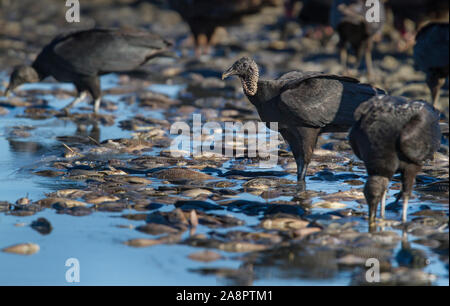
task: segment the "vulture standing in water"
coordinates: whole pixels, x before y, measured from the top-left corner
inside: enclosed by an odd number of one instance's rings
[[[279,131],[290,146],[297,164],[297,174],[300,187],[304,187],[307,167],[310,162],[319,134],[325,132],[346,132],[354,122],[353,113],[360,104],[379,94],[384,94],[384,92],[369,85],[360,83],[356,79],[317,72],[305,72],[295,71],[287,73],[275,80],[260,80],[258,67],[252,59],[245,57],[237,61],[221,75],[223,79],[229,76],[236,75],[240,78],[245,95],[256,108],[262,121],[267,123],[272,122],[277,122]]]
[[[377,206],[381,201],[381,217],[384,218],[385,201],[388,184],[392,177],[398,170],[401,174],[403,204],[402,221],[406,223],[408,200],[411,194],[415,178],[425,161],[432,159],[435,152],[439,149],[441,136],[439,124],[439,115],[431,105],[422,101],[409,101],[401,97],[384,96],[374,98],[360,105],[355,112],[355,118],[356,122],[350,131],[349,138],[352,148],[357,157],[364,161],[369,176],[364,189],[365,198],[369,206],[369,226],[372,230],[376,228],[375,221]]]
[[[170,8],[178,12],[189,26],[194,38],[196,50],[196,55],[207,54],[211,43],[211,39],[217,27],[228,25],[239,21],[242,16],[258,12],[263,7],[267,5],[274,5],[281,1],[278,0],[169,0],[169,4]]]
[[[98,113],[101,99],[101,92],[99,76],[113,72],[124,72],[132,70],[144,64],[150,59],[160,56],[173,56],[168,50],[171,44],[157,35],[142,31],[102,29],[91,29],[71,33],[58,36],[43,48],[31,66],[19,66],[14,69],[11,75],[9,84],[4,95],[6,95],[20,85],[26,83],[39,82],[50,76],[61,82],[70,82],[74,84],[79,96],[64,109],[66,112],[75,105],[86,98],[88,92],[94,100],[94,112]]]
[[[347,73],[347,61],[348,55],[347,48],[350,47],[354,50],[357,57],[357,67],[361,62],[364,55],[369,79],[373,75],[372,55],[373,41],[375,35],[381,32],[385,19],[385,11],[383,2],[378,2],[379,22],[368,22],[366,14],[376,10],[377,6],[366,6],[366,0],[334,0],[330,13],[330,22],[332,26],[339,35],[339,41],[338,48],[340,52],[340,61],[344,68],[345,73]]]
[[[440,90],[449,74],[449,23],[440,23],[432,22],[420,29],[416,36],[416,43],[414,47],[414,59],[416,69],[420,70],[426,73],[426,82],[431,92],[433,106],[435,106],[440,96]]]

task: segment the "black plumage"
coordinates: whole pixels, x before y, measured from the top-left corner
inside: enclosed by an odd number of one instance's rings
[[[333,4],[330,11],[330,21],[331,25],[339,35],[340,40],[338,46],[340,53],[340,60],[346,72],[347,70],[347,56],[348,58],[347,48],[351,47],[357,57],[357,66],[361,63],[362,58],[364,55],[369,78],[372,74],[373,69],[372,58],[372,52],[374,36],[382,31],[385,20],[385,9],[382,1],[378,2],[378,6],[379,22],[369,22],[366,15],[377,9],[373,6],[366,6],[366,0],[334,0]]]
[[[242,16],[258,12],[263,6],[274,4],[279,1],[273,0],[188,0],[169,0],[169,6],[174,10],[178,12],[183,19],[188,24],[193,35],[196,49],[197,56],[201,53],[207,53],[211,43],[211,39],[217,27],[229,25],[239,21]]]
[[[78,97],[65,108],[66,111],[86,97],[86,92],[90,93],[94,100],[94,111],[98,112],[100,104],[101,92],[99,76],[113,72],[123,72],[132,70],[145,63],[152,58],[159,56],[170,55],[168,48],[172,45],[157,35],[143,31],[129,30],[97,29],[91,29],[71,33],[58,36],[43,48],[31,66],[17,66],[12,73],[9,85],[5,94],[24,83],[38,82],[50,76],[61,82],[70,82],[74,84],[78,92]]]
[[[407,18],[418,25],[428,20],[437,20],[448,19],[449,7],[449,0],[390,0],[385,4],[393,11],[394,21],[394,26],[402,32],[406,31],[404,23]]]
[[[267,122],[277,122],[279,131],[290,146],[296,161],[298,180],[300,184],[304,184],[307,167],[311,160],[312,155],[319,134],[323,132],[337,132],[346,131],[354,124],[353,112],[363,102],[378,94],[384,94],[384,92],[369,85],[360,83],[356,79],[317,72],[305,72],[295,71],[287,73],[275,80],[259,80],[259,73],[257,65],[252,59],[245,57],[237,61],[228,70],[223,73],[223,78],[236,74],[241,80],[244,92],[250,101],[257,109],[262,121]]]
[[[301,24],[306,25],[306,24],[311,25],[329,25],[329,15],[328,13],[331,7],[333,0],[300,0],[302,3],[302,7],[299,13],[298,18]]]
[[[285,17],[288,19],[297,19],[302,28],[306,29],[305,36],[312,37],[324,43],[326,42],[331,35],[333,31],[330,26],[329,17],[329,12],[333,2],[333,0],[287,0],[285,3]],[[300,3],[300,10],[296,16],[296,3]],[[287,35],[283,31],[282,35]],[[282,30],[286,32],[286,29]]]
[[[355,118],[356,122],[350,131],[349,138],[352,148],[357,157],[364,161],[369,176],[365,185],[364,192],[369,208],[369,225],[372,230],[375,225],[375,219],[378,203],[381,203],[381,217],[384,217],[385,199],[389,181],[397,171],[401,173],[403,205],[402,221],[406,222],[408,200],[411,194],[415,178],[425,161],[433,159],[434,153],[439,149],[441,136],[439,124],[439,114],[432,106],[423,101],[409,101],[401,97],[383,96],[374,98],[361,104],[355,111]]]
[[[423,71],[426,75],[426,82],[430,89],[433,105],[436,105],[440,95],[440,90],[449,74],[449,23],[431,22],[420,29],[416,36],[416,43],[414,47],[414,59],[416,69]]]

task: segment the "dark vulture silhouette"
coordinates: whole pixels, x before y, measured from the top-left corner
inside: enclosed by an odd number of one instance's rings
[[[320,25],[329,25],[329,15],[328,13],[331,7],[333,0],[300,0],[302,3],[302,7],[299,13],[298,18],[301,24]]]
[[[85,99],[87,93],[90,93],[95,102],[93,110],[97,113],[100,107],[101,95],[99,76],[113,72],[123,72],[132,70],[152,59],[159,56],[173,56],[168,49],[172,44],[157,35],[143,31],[129,30],[97,29],[91,29],[71,33],[58,36],[43,48],[31,66],[18,66],[12,72],[9,85],[5,93],[5,96],[21,84],[40,81],[52,75],[57,81],[74,83],[79,96],[63,109],[67,111],[76,104]]]
[[[289,17],[293,17],[293,12],[294,6],[296,2],[301,2],[301,7],[300,11],[298,15],[299,22],[303,25],[329,25],[329,13],[333,0],[287,0],[285,4],[286,14]]]
[[[354,124],[353,112],[360,104],[378,94],[384,94],[384,92],[369,85],[360,83],[356,79],[317,72],[306,72],[294,71],[283,75],[275,80],[263,80],[259,79],[258,67],[252,59],[245,57],[237,61],[227,70],[223,73],[222,78],[235,75],[240,78],[244,92],[250,101],[257,109],[262,122],[266,122],[270,129],[269,122],[278,122],[279,131],[290,146],[297,164],[297,170],[298,182],[303,188],[308,164],[310,163],[314,148],[319,134],[325,132],[339,132],[346,131]]]
[[[403,207],[402,220],[406,223],[407,215],[407,204],[412,191],[415,178],[425,161],[433,159],[434,152],[439,149],[441,136],[439,124],[439,114],[431,105],[423,101],[409,101],[401,97],[384,96],[375,98],[361,104],[355,111],[355,118],[356,122],[350,131],[349,138],[352,148],[357,157],[364,161],[369,176],[366,182],[364,190],[365,197],[369,207],[369,225],[372,230],[375,226],[375,220],[378,203],[381,203],[381,217],[384,218],[385,199],[389,181],[398,170],[401,174],[402,188],[401,197],[403,197]]]
[[[405,19],[409,19],[419,25],[427,20],[448,19],[449,7],[449,0],[389,0],[385,5],[392,10],[394,17],[394,23],[395,27],[401,31],[404,31],[404,23]]]
[[[339,41],[338,48],[340,52],[340,59],[346,74],[347,72],[347,56],[348,58],[347,48],[351,46],[357,57],[357,67],[361,62],[364,55],[368,76],[371,77],[373,72],[372,56],[373,40],[374,36],[382,31],[385,20],[385,10],[383,2],[379,1],[379,22],[368,22],[366,16],[369,10],[373,10],[371,6],[366,6],[366,0],[335,0],[330,11],[330,22],[335,31],[339,34]]]
[[[170,8],[178,12],[183,19],[188,24],[193,35],[196,48],[196,54],[207,53],[211,43],[211,39],[217,27],[224,26],[238,22],[242,16],[259,12],[261,8],[267,5],[275,5],[280,1],[274,0],[188,0],[169,0],[169,4]]]
[[[303,27],[308,26],[312,26],[317,29],[310,31],[312,30],[306,30],[306,36],[311,36],[320,40],[332,34],[332,30],[330,26],[329,17],[329,12],[332,6],[333,0],[287,0],[285,3],[285,17],[290,20],[297,18],[299,24]],[[301,2],[301,7],[299,12],[297,16],[294,15],[294,9],[297,2]]]
[[[410,20],[414,22],[416,29],[421,27],[425,21],[448,21],[449,15],[449,0],[390,0],[386,2],[387,8],[391,10],[393,14],[394,27],[398,30],[406,42],[405,50],[411,47],[413,43],[414,34],[407,31],[405,24],[405,20]]]
[[[439,99],[440,95],[440,90],[449,74],[449,23],[439,23],[433,22],[426,25],[420,29],[416,36],[416,43],[414,47],[414,59],[416,69],[420,70],[426,73],[426,82],[430,89],[433,104],[434,106]]]

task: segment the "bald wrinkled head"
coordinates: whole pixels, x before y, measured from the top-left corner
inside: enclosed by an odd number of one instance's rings
[[[228,69],[222,74],[222,80],[230,76],[237,75],[241,80],[245,93],[252,96],[256,94],[257,88],[257,84],[259,77],[259,72],[258,67],[254,60],[248,57],[243,57],[237,61]]]
[[[35,69],[30,66],[20,65],[22,66],[19,66],[15,67],[10,77],[10,81],[8,86],[5,92],[5,96],[6,96],[12,91],[19,86],[26,83],[31,83],[38,82],[39,80],[39,76]]]

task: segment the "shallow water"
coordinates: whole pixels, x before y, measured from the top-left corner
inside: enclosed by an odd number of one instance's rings
[[[242,264],[239,254],[216,250],[224,258],[210,263],[199,263],[186,257],[200,248],[176,244],[163,244],[145,248],[132,248],[122,243],[127,240],[137,238],[149,238],[148,234],[141,233],[133,229],[117,227],[121,225],[139,225],[143,222],[119,218],[123,213],[137,213],[131,210],[119,212],[97,212],[81,217],[59,214],[53,209],[45,209],[31,216],[21,217],[0,212],[0,248],[23,242],[32,242],[40,245],[40,251],[30,257],[0,252],[0,285],[67,285],[65,277],[67,269],[64,262],[69,258],[77,258],[80,263],[80,280],[83,285],[195,285],[235,284],[228,279],[213,274],[205,275],[194,271],[201,268],[220,268],[239,269]],[[61,153],[61,144],[55,137],[65,135],[74,135],[77,127],[73,122],[55,118],[36,120],[15,117],[25,108],[17,107],[8,109],[10,113],[0,118],[0,199],[13,203],[18,199],[26,196],[34,201],[45,197],[48,192],[84,185],[73,181],[38,176],[31,174],[39,165]],[[254,275],[248,284],[257,285],[348,285],[351,281],[351,270],[341,269],[319,276],[301,267],[294,267],[289,272],[282,264],[253,266]],[[139,109],[137,104],[127,105],[119,101],[122,95],[104,95],[105,100],[117,102],[118,108],[113,114],[117,117],[113,126],[101,126],[100,140],[131,137],[132,132],[120,129],[118,122],[132,117],[138,113],[157,119],[164,119],[164,114],[157,110]],[[433,285],[449,285],[448,266],[429,248],[412,242],[417,238],[409,235],[411,247],[423,250],[431,263],[422,270],[434,274],[437,278]],[[338,180],[334,182],[307,179],[307,189],[329,193],[348,190],[353,187]],[[215,231],[241,230],[254,231],[252,227],[259,223],[258,217],[227,211],[226,213],[245,221],[245,225]],[[410,201],[409,215],[417,211],[420,205],[427,205],[432,209],[445,211],[448,216],[448,204],[420,201],[418,197]],[[48,235],[42,235],[30,228],[31,222],[42,216],[51,222],[54,230]],[[147,89],[175,97],[182,86],[176,85],[154,84]],[[28,138],[9,138],[8,131],[14,126],[35,126]],[[70,84],[45,84],[25,85],[22,90],[57,88],[71,90]],[[104,90],[118,85],[117,75],[109,75],[102,78],[102,86]],[[51,108],[58,109],[64,106],[70,99],[59,100],[51,95],[45,95]],[[356,211],[367,211],[367,206],[351,201],[341,201]],[[235,199],[241,199],[265,202],[261,197],[248,193],[242,193]],[[333,210],[324,208],[312,208],[311,214],[326,214]],[[362,232],[367,232],[367,224],[361,217],[356,228]],[[399,220],[399,213],[387,211],[387,218]],[[196,233],[207,233],[211,229],[200,225]],[[166,205],[158,210],[171,212],[173,205]],[[295,180],[295,175],[289,174],[282,178]],[[392,201],[395,190],[390,190],[388,198]],[[269,200],[291,200],[287,196]],[[227,162],[219,169],[227,172]],[[0,83],[6,79],[5,74],[0,74]],[[284,171],[278,166],[267,170]],[[34,143],[25,145],[16,144],[21,141]],[[155,149],[145,154],[160,154]],[[356,173],[364,175],[364,170],[355,169]],[[399,252],[401,248],[400,241],[394,252]],[[246,171],[259,170],[252,167],[246,167]],[[313,203],[318,202],[318,198],[313,198]],[[393,259],[393,267],[398,265]],[[11,140],[17,142],[13,147]],[[158,180],[153,187],[159,186]],[[216,211],[220,215],[226,212]],[[189,237],[187,232],[182,237]],[[400,234],[400,230],[392,229]]]

